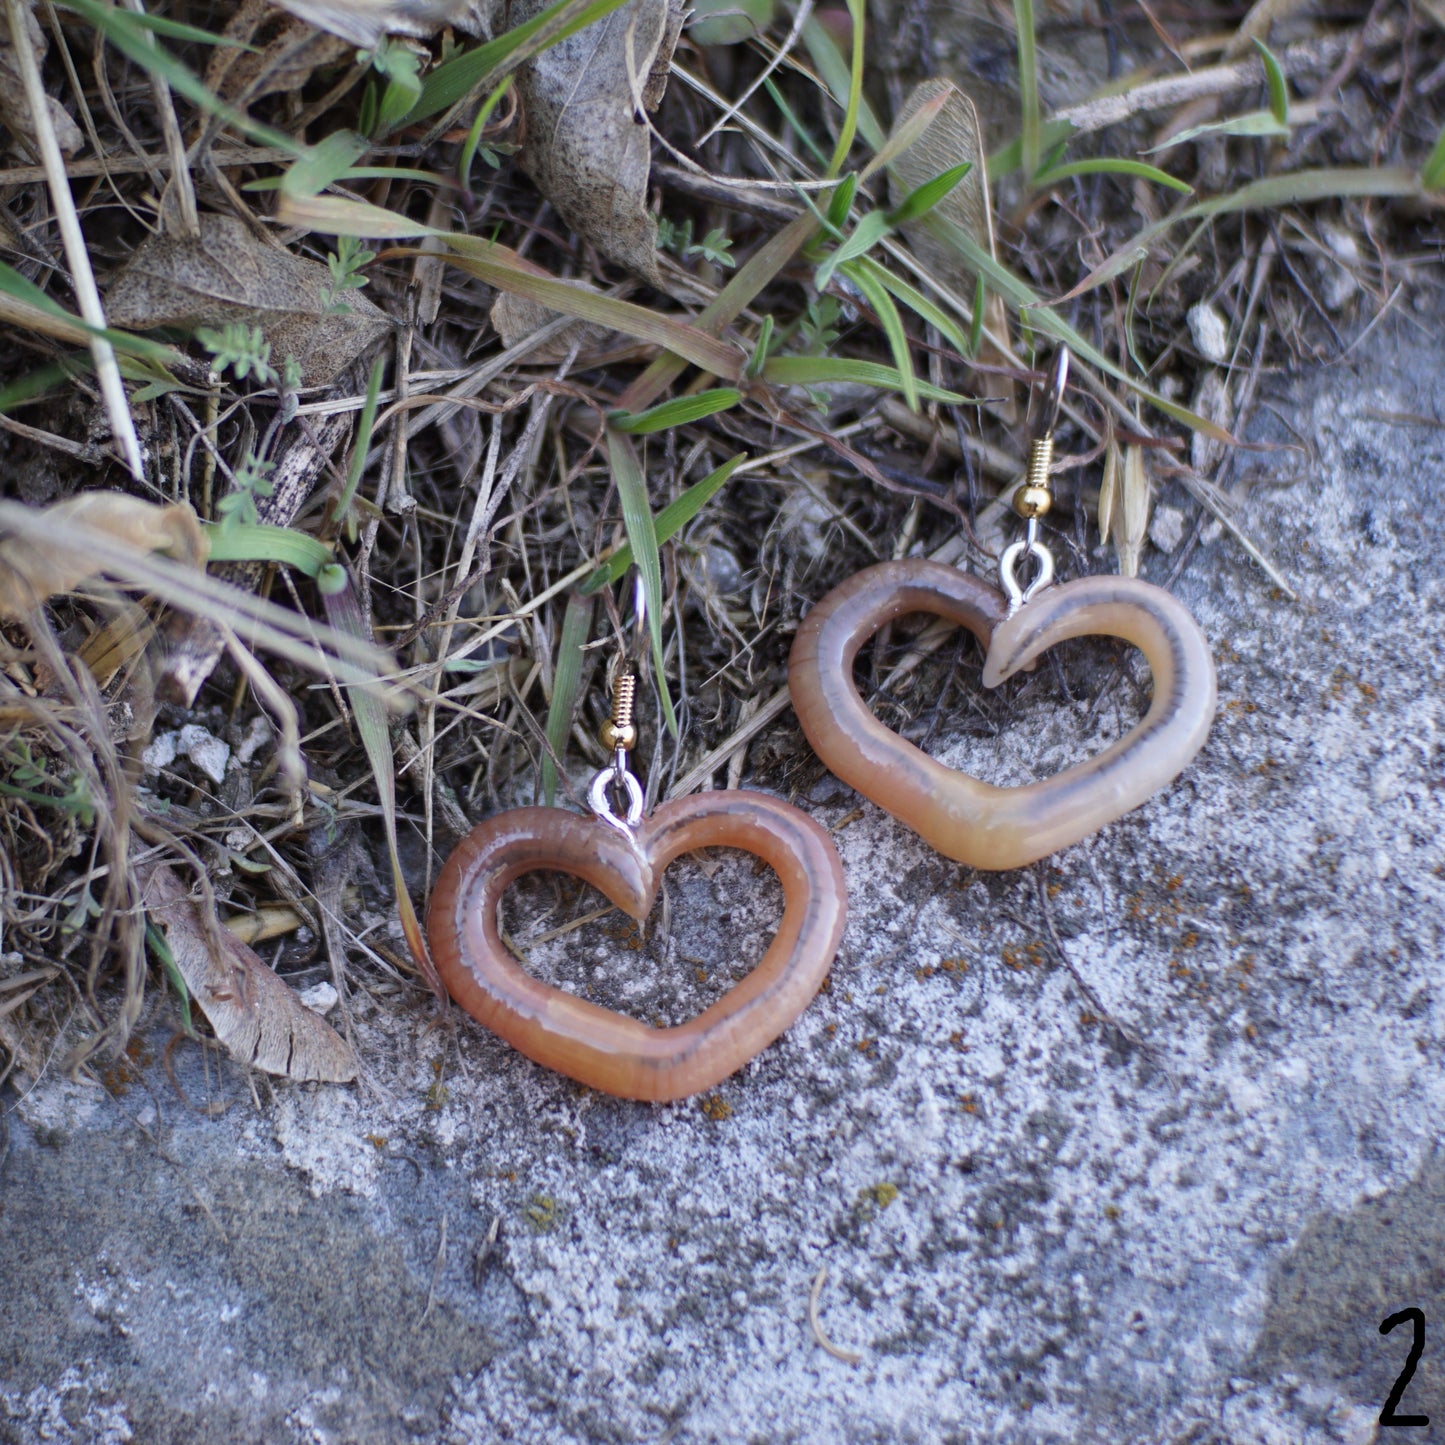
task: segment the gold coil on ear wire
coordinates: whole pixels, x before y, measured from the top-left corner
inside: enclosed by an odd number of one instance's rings
[[[1054,437],[1068,376],[1069,356],[1066,348],[1059,347],[1048,374],[1043,400],[1044,411],[1039,431],[1031,440],[1025,479],[1014,495],[1012,505],[1017,515],[1032,522],[1046,514],[1052,506],[1052,493],[1050,479]]]
[[[607,751],[630,750],[636,745],[637,731],[633,718],[637,675],[626,665],[618,671],[614,684],[612,709],[610,718],[602,724],[599,736],[601,743]]]
[[[1017,514],[1026,519],[1041,517],[1049,511],[1052,501],[1050,478],[1054,436],[1050,433],[1036,437],[1031,442],[1025,481],[1015,494],[1013,505]]]

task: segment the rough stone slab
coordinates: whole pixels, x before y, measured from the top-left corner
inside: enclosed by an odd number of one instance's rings
[[[13,1109],[0,1177],[0,1442],[210,1439],[292,1442],[1110,1442],[1368,1442],[1411,1333],[1378,1334],[1385,1315],[1415,1305],[1428,1321],[1427,1352],[1401,1407],[1436,1423],[1378,1438],[1445,1439],[1445,960],[1445,779],[1442,774],[1445,398],[1436,319],[1432,351],[1414,329],[1382,330],[1345,363],[1302,380],[1268,379],[1253,439],[1313,449],[1247,453],[1243,523],[1301,589],[1301,603],[1283,601],[1226,536],[1207,540],[1176,589],[1216,642],[1223,707],[1206,751],[1180,782],[1136,813],[1035,871],[984,877],[945,862],[839,785],[811,774],[806,805],[839,832],[854,908],[831,986],[783,1040],[701,1106],[646,1107],[586,1095],[458,1020],[454,1041],[423,1012],[364,1013],[357,1040],[372,1072],[357,1090],[247,1087],[178,1050],[178,1075],[192,1102],[230,1101],[216,1119],[186,1109],[157,1065],[118,1100],[47,1078]],[[686,1011],[760,950],[777,898],[745,862],[678,868],[669,931],[646,951],[671,960],[674,984],[655,984],[615,916],[532,954],[532,966],[652,1017]],[[1004,782],[1075,759],[1129,725],[1148,689],[1134,661],[1087,641],[1016,688],[1001,736],[949,696],[930,745],[950,761]],[[543,883],[510,916],[519,936],[569,918],[575,895]],[[808,1294],[824,1265],[820,1323],[856,1365],[825,1354],[807,1324]],[[978,664],[965,652],[956,681],[971,687]]]

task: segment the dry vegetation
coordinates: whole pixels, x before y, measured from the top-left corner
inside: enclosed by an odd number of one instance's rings
[[[1372,4],[883,3],[852,7],[715,6],[677,40],[666,6],[637,1],[555,47],[556,18],[514,46],[522,10],[473,4],[382,43],[376,16],[311,0],[287,10],[171,0],[143,27],[141,5],[9,3],[0,85],[7,153],[0,171],[0,449],[0,1079],[125,1048],[151,971],[192,995],[233,1053],[298,1077],[348,1077],[356,1061],[217,918],[262,937],[306,926],[313,942],[279,944],[283,975],[420,999],[427,968],[410,906],[469,819],[556,789],[564,806],[596,765],[606,667],[626,624],[628,556],[641,562],[665,684],[644,712],[650,795],[757,778],[784,793],[816,776],[784,708],[786,646],[807,605],[863,562],[919,549],[986,571],[1027,437],[1026,388],[1058,339],[1070,341],[1079,378],[1061,435],[1055,546],[1070,571],[1139,567],[1165,582],[1250,486],[1290,481],[1300,456],[1231,450],[1273,372],[1336,358],[1391,310],[1438,346],[1445,12],[1439,0]],[[970,686],[969,653],[950,647],[910,672],[873,659],[875,704],[897,723]],[[1151,492],[1171,502],[1171,523],[1146,544]],[[1100,477],[1108,478],[1108,548],[1098,547]]]

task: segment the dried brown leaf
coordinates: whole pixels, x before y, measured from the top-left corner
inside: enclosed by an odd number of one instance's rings
[[[493,303],[489,317],[505,348],[509,349],[559,318],[559,313],[525,297],[501,291]],[[573,352],[583,352],[618,342],[619,333],[587,321],[574,321],[555,336],[540,343],[528,356],[529,362],[540,363],[560,361]]]
[[[35,155],[39,154],[33,117],[7,27],[0,25],[0,82],[0,121]],[[54,97],[47,97],[47,106],[61,151],[66,155],[73,155],[85,146],[85,136],[77,124]],[[43,62],[48,49],[48,41],[33,13],[33,4],[28,0],[25,6],[25,27],[38,64]]]
[[[961,229],[992,257],[996,250],[987,182],[987,157],[976,107],[970,97],[950,80],[930,78],[914,86],[894,122],[895,132],[926,105],[936,104],[941,94],[945,100],[932,124],[889,165],[890,195],[895,205],[915,189],[966,160],[973,167],[935,208],[938,215]],[[962,294],[971,294],[976,279],[958,255],[917,224],[903,227],[911,247],[925,266],[950,288]],[[1009,421],[1016,412],[1012,383],[1006,376],[984,375],[978,385]],[[1000,295],[989,293],[983,323],[995,336],[1008,337],[1007,311]],[[980,360],[991,366],[1007,366],[1007,359],[986,337],[980,348]]]
[[[216,46],[205,71],[206,87],[223,100],[246,105],[268,95],[299,91],[319,68],[336,64],[353,48],[335,33],[321,33],[306,19],[286,14],[264,0],[244,0],[223,31],[225,38],[237,44]]]
[[[519,75],[518,87],[526,116],[526,140],[519,158],[523,168],[571,227],[612,260],[655,283],[660,279],[656,256],[656,222],[646,206],[652,141],[649,127],[635,114],[634,79],[647,110],[660,103],[685,10],[680,0],[633,0],[608,16],[539,54]],[[511,10],[512,23],[525,22],[546,8],[545,0],[526,0]]]
[[[189,991],[226,1049],[241,1062],[268,1072],[300,1081],[347,1082],[356,1078],[358,1067],[353,1049],[325,1020],[302,1004],[297,994],[260,960],[250,948],[203,911],[167,864],[138,868],[143,878],[143,900],[152,921],[164,929],[169,947]]]
[[[132,328],[217,326],[231,321],[259,326],[270,343],[276,366],[288,355],[295,357],[303,386],[325,385],[391,329],[390,317],[354,289],[333,301],[330,294],[331,277],[327,267],[260,240],[237,218],[219,214],[200,215],[200,237],[160,233],[146,239],[113,279],[105,305],[112,324]]]
[[[19,618],[54,595],[69,592],[103,569],[85,549],[67,541],[67,530],[77,524],[102,532],[114,540],[141,552],[162,551],[203,567],[208,547],[197,517],[188,504],[162,505],[119,493],[98,491],[79,494],[44,509],[47,527],[53,527],[54,540],[46,542],[0,534],[0,617]]]
[[[489,32],[487,25],[493,6],[480,0],[277,0],[282,7],[309,24],[346,40],[364,49],[373,49],[384,34],[393,32],[428,37],[444,24],[459,24],[471,33]]]

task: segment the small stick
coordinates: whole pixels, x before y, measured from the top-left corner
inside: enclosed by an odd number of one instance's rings
[[[92,328],[104,329],[107,323],[90,262],[43,83],[27,29],[21,0],[5,0],[12,44],[33,121],[37,143],[81,315]],[[122,450],[127,465],[136,480],[144,481],[144,464],[127,397],[112,346],[98,334],[90,337],[95,369],[115,438]]]
[[[862,1359],[861,1352],[845,1349],[833,1344],[824,1331],[817,1312],[820,1296],[827,1277],[827,1267],[825,1263],[819,1268],[810,1292],[807,1311],[808,1321],[815,1340],[827,1354],[844,1363],[856,1366]]]
[[[448,1232],[448,1223],[446,1215],[442,1215],[440,1237],[425,1309],[415,1328],[420,1330],[431,1313],[436,1301],[437,1286],[445,1263]]]

